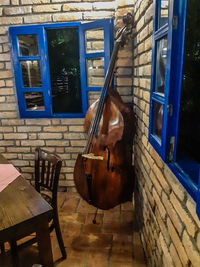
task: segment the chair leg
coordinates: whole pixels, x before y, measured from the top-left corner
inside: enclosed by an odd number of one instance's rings
[[[60,227],[58,216],[57,210],[56,212],[54,212],[53,222],[55,227],[56,234],[60,249],[62,254],[62,258],[65,259],[67,256],[66,251],[65,249],[63,240],[61,232]]]
[[[4,252],[5,254],[5,246],[3,242],[0,242],[0,247],[2,255]]]

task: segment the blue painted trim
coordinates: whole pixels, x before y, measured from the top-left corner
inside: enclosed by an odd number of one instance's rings
[[[165,102],[165,96],[160,94],[156,92],[152,92],[152,100],[153,100],[161,104],[164,104]]]
[[[169,120],[168,131],[167,135],[170,137],[175,135],[175,148],[173,156],[173,160],[176,161],[176,152],[178,135],[179,115],[179,108],[181,95],[182,75],[183,66],[184,50],[185,28],[186,19],[187,1],[179,1],[179,3],[175,1],[174,11],[174,15],[176,15],[177,16],[179,21],[178,25],[178,29],[173,31],[172,43],[173,43],[172,49],[171,68],[172,68],[171,75],[170,87],[171,87],[169,98],[169,102],[173,105],[173,115]],[[168,140],[168,147],[170,146],[169,144],[170,140]]]
[[[113,24],[113,20],[111,19],[108,20],[108,24],[109,25],[105,26],[104,31],[104,40],[109,40],[108,42],[104,42],[104,50],[105,54],[104,63],[104,77],[105,77],[109,66],[110,60],[111,51],[112,49],[110,39],[111,38],[110,33],[110,27],[112,27],[111,25]]]
[[[83,118],[86,116],[82,113],[59,113],[53,114],[49,116],[47,115],[43,115],[41,111],[27,111],[27,113],[29,117],[27,118],[49,118],[49,119],[54,118],[62,118],[60,119],[65,118]],[[27,116],[23,116],[20,118],[26,118],[28,117]]]
[[[65,23],[61,23],[49,24],[44,24],[40,26],[44,26],[43,27],[48,29],[49,28],[53,29],[56,28],[54,29],[65,27],[69,28],[70,27],[80,27],[81,23],[82,22],[69,22]]]
[[[29,61],[40,60],[41,57],[39,56],[18,56],[19,60],[22,61]]]
[[[66,113],[68,114],[64,113],[55,113],[57,114],[53,114],[52,117],[55,118],[84,118],[85,116],[85,114],[81,113]]]
[[[87,98],[87,91],[100,91],[101,87],[92,87],[88,88],[86,82],[86,69],[85,62],[86,58],[99,57],[104,57],[104,67],[106,72],[109,62],[111,52],[113,32],[113,19],[104,19],[98,21],[81,24],[81,22],[62,23],[18,26],[10,27],[9,31],[12,47],[12,56],[17,93],[19,112],[21,118],[50,118],[54,117],[58,118],[62,117],[63,118],[67,117],[72,118],[84,117],[88,107]],[[51,90],[50,75],[46,29],[56,29],[62,27],[77,27],[79,36],[80,75],[81,81],[81,87],[82,105],[83,113],[52,114],[52,103]],[[42,83],[42,87],[40,88],[35,87],[31,88],[27,88],[23,86],[22,71],[21,73],[20,61],[32,61],[36,60],[40,62],[41,77]],[[85,39],[84,35],[86,30],[100,28],[104,29],[104,52],[100,53],[93,53],[89,54],[85,53]],[[31,34],[36,34],[38,38],[38,44],[39,56],[20,56],[18,49],[17,35],[29,35]],[[26,110],[26,105],[24,96],[24,92],[31,92],[34,91],[43,92],[45,111],[34,111]]]
[[[154,18],[156,18],[155,21],[155,30],[158,31],[161,29],[162,30],[166,25],[166,24],[162,26],[159,28],[158,27],[158,17],[160,13],[161,15],[161,1],[163,0],[157,0],[159,1],[155,0],[157,1],[154,0],[155,9],[154,16],[155,14]],[[170,20],[169,21],[169,17],[168,20],[167,24],[168,24]]]
[[[42,88],[40,87],[23,87],[22,85],[21,90],[22,88],[23,92],[41,92],[42,90]]]
[[[87,86],[86,91],[101,91],[102,88],[100,87],[88,87]]]
[[[86,60],[88,58],[96,58],[105,57],[105,53],[103,52],[98,52],[96,53],[86,53],[85,56]]]
[[[100,91],[102,87],[89,87],[87,84],[87,73],[86,60],[89,58],[97,58],[101,57],[104,58],[104,77],[108,68],[110,59],[112,45],[111,47],[111,40],[113,36],[112,34],[111,36],[111,27],[113,30],[113,19],[104,19],[106,20],[101,20],[88,23],[85,23],[80,26],[80,39],[83,44],[81,48],[80,46],[80,58],[81,58],[80,62],[81,66],[81,70],[82,90],[84,92],[86,101],[87,101],[87,92],[90,91]],[[87,53],[86,50],[85,37],[85,33],[87,30],[98,29],[100,28],[104,30],[104,52],[91,53]]]
[[[189,175],[187,175],[183,169],[181,169],[180,165],[179,165],[176,163],[169,163],[168,165],[169,167],[178,179],[180,182],[188,192],[194,200],[195,201],[197,201],[198,187],[190,178]]]
[[[186,166],[191,167],[186,158],[186,163],[177,162],[176,155],[178,131],[179,111],[181,92],[182,74],[184,51],[185,27],[187,7],[187,1],[183,1],[179,0],[175,1],[171,1],[169,8],[169,26],[165,25],[156,32],[157,26],[157,16],[159,8],[158,5],[160,1],[153,1],[156,3],[154,13],[153,47],[152,54],[151,90],[150,103],[149,135],[149,141],[184,187],[197,204],[196,208],[197,214],[200,219],[200,169],[197,165],[198,179],[198,185],[189,175],[190,171],[195,171],[192,169],[183,168],[180,166]],[[154,92],[156,56],[156,41],[163,37],[163,36],[168,34],[168,50],[165,83],[165,95],[163,96]],[[162,138],[161,141],[158,137],[151,134],[153,129],[153,119],[152,117],[153,101],[163,104],[164,111],[163,112],[163,119]],[[175,137],[175,148],[172,162],[169,162],[170,142],[171,137]],[[167,107],[168,103],[173,105],[173,112],[172,116],[167,114]],[[172,21],[174,16],[178,18],[178,25],[177,29],[173,27]]]
[[[153,36],[152,59],[151,82],[150,101],[150,105],[149,128],[149,140],[155,148],[157,152],[161,155],[162,159],[165,160],[166,156],[166,139],[167,119],[167,111],[168,101],[169,89],[170,69],[171,47],[171,36],[172,28],[171,23],[165,25],[157,30],[158,26],[158,13],[160,9],[160,1],[154,1],[154,17]],[[156,70],[156,60],[157,42],[167,35],[168,44],[167,51],[167,57],[165,77],[165,82],[164,95],[158,94],[160,93],[155,92]],[[163,105],[162,131],[162,135],[161,140],[155,136],[153,134],[153,101],[157,102]],[[169,22],[172,22],[172,15],[169,11]],[[170,9],[174,1],[170,1]]]
[[[163,37],[168,34],[169,28],[171,26],[165,25],[161,28],[156,32],[155,32],[154,36],[155,40],[161,39]]]
[[[38,60],[40,65],[41,75],[42,86],[41,88],[37,88],[37,91],[43,92],[45,109],[44,111],[37,111],[37,116],[49,116],[48,107],[46,103],[45,104],[46,94],[45,73],[42,68],[41,60],[42,61],[43,61],[43,57],[42,52],[44,48],[44,45],[42,41],[43,37],[43,35],[42,28],[29,26],[25,28],[21,27],[10,27],[9,30],[10,37],[12,46],[11,50],[12,54],[13,66],[15,71],[14,72],[15,81],[17,93],[18,102],[20,117],[29,117],[29,114],[33,112],[33,113],[36,111],[32,111],[26,110],[26,104],[24,96],[24,92],[27,91],[28,88],[24,88],[23,83],[23,79],[21,69],[20,62],[22,59],[26,61],[31,59],[33,60],[37,59]],[[19,50],[17,36],[20,35],[24,35],[27,34],[33,34],[37,35],[38,39],[38,46],[39,56],[27,57],[22,56],[24,57],[19,56]],[[32,91],[35,91],[34,87]],[[30,89],[31,92],[31,87]]]
[[[81,86],[82,102],[83,114],[87,113],[88,101],[86,89],[87,85],[86,67],[85,54],[86,49],[85,38],[85,34],[82,28],[82,24],[79,28],[79,39],[80,63],[80,68],[81,82]]]
[[[49,62],[48,51],[47,34],[45,28],[43,27],[43,39],[44,45],[43,43],[42,58],[42,70],[44,74],[45,72],[44,78],[44,82],[46,87],[45,104],[45,108],[48,112],[49,116],[53,115],[52,114],[52,94],[50,78],[50,73]]]
[[[68,22],[64,23],[60,23],[46,24],[34,24],[30,25],[16,26],[12,26],[8,28],[12,31],[13,29],[15,32],[16,28],[22,35],[25,34],[32,34],[27,32],[29,31],[31,32],[34,31],[36,29],[37,31],[37,29],[42,27],[47,28],[53,28],[70,27],[79,27],[81,24],[81,22]]]
[[[197,196],[196,203],[197,201],[196,207],[196,211],[199,218],[200,218],[200,169],[199,172],[199,177],[198,181],[199,179],[198,188]]]

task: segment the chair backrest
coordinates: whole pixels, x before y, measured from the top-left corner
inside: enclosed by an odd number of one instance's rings
[[[62,162],[61,158],[57,155],[53,153],[38,147],[35,150],[35,187],[38,192],[40,192],[42,188],[46,189],[50,191],[51,191],[52,195],[51,197],[53,202],[57,201],[57,193],[59,177],[62,164]]]

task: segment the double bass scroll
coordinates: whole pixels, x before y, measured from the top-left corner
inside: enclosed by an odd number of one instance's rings
[[[125,25],[118,31],[108,70],[106,74],[104,85],[101,92],[100,98],[89,107],[85,117],[84,128],[88,136],[87,144],[82,154],[79,154],[76,161],[74,171],[74,180],[77,190],[83,199],[84,199],[90,204],[98,208],[106,210],[114,207],[117,205],[130,200],[132,196],[133,186],[132,155],[132,145],[134,133],[134,118],[132,110],[127,107],[116,90],[111,87],[116,60],[119,48],[124,46],[127,37],[131,32],[133,20],[131,13],[127,13],[123,18]]]

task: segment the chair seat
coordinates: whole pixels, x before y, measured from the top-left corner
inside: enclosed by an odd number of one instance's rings
[[[47,193],[41,192],[41,195],[44,199],[49,205],[52,205],[52,199]]]

